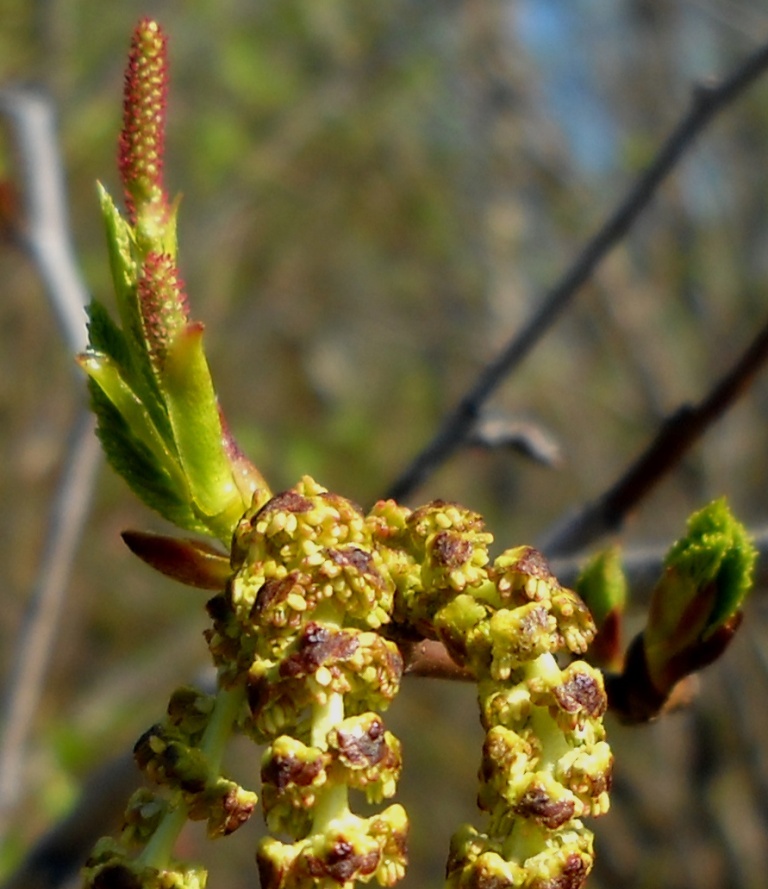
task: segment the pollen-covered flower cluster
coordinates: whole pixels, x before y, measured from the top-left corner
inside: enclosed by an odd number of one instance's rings
[[[396,613],[426,636],[442,641],[458,665],[472,672],[478,682],[481,719],[486,732],[478,804],[489,815],[486,832],[465,825],[453,838],[447,869],[448,886],[458,889],[518,889],[577,889],[583,885],[593,864],[592,835],[581,823],[582,817],[607,811],[612,759],[601,722],[607,703],[600,672],[577,660],[561,669],[555,656],[560,652],[583,654],[595,633],[591,617],[578,596],[557,583],[540,554],[528,546],[508,550],[491,562],[488,552],[491,535],[485,531],[480,516],[454,504],[436,502],[413,512],[390,501],[378,504],[369,518],[381,553],[397,584]]]
[[[395,803],[366,818],[353,812],[349,796],[357,794],[375,806],[394,796],[402,764],[401,747],[380,716],[398,692],[404,663],[395,638],[425,637],[441,641],[456,664],[477,680],[484,737],[478,805],[488,816],[484,832],[465,825],[452,838],[446,884],[453,889],[581,889],[593,864],[592,837],[580,819],[607,811],[612,759],[601,724],[607,702],[600,674],[581,660],[559,665],[555,655],[584,652],[595,631],[581,599],[557,583],[540,555],[529,547],[512,548],[491,561],[488,548],[493,539],[476,513],[440,500],[413,511],[389,501],[379,502],[367,516],[354,504],[305,477],[293,488],[266,499],[259,494],[235,527],[227,586],[207,603],[213,626],[205,633],[218,673],[218,693],[210,698],[185,689],[173,695],[166,719],[143,734],[135,748],[136,760],[159,792],[140,791],[130,802],[120,843],[105,841],[90,860],[87,885],[100,889],[119,876],[134,886],[199,886],[200,872],[176,863],[155,867],[156,851],[179,818],[206,819],[211,838],[231,833],[250,816],[257,798],[219,773],[222,740],[235,725],[265,747],[261,768],[261,804],[270,834],[256,851],[262,889],[351,889],[357,883],[395,884],[405,873],[408,823],[403,807]],[[131,862],[126,851],[133,844],[143,851]]]
[[[261,771],[263,813],[270,829],[294,838],[287,843],[271,837],[261,842],[257,857],[263,889],[351,886],[357,881],[392,885],[404,874],[407,822],[403,807],[395,804],[366,819],[349,810],[348,790],[361,791],[370,802],[378,803],[394,794],[401,767],[400,745],[376,711],[385,709],[398,691],[403,664],[397,645],[376,632],[390,621],[396,588],[359,507],[305,478],[294,488],[246,511],[235,532],[232,553],[234,573],[226,591],[208,604],[215,623],[207,638],[224,685],[245,685],[248,707],[243,727],[256,741],[267,744]]]

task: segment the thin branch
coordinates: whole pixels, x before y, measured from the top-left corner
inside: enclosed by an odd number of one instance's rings
[[[25,780],[24,767],[28,736],[42,691],[74,557],[90,507],[96,472],[100,464],[100,450],[93,432],[94,422],[86,410],[82,408],[73,428],[62,475],[50,515],[38,576],[27,606],[24,623],[18,635],[0,720],[3,730],[0,740],[0,834],[19,798]],[[37,94],[13,90],[0,91],[0,111],[10,120],[17,145],[25,213],[15,234],[32,259],[44,283],[51,304],[61,324],[68,350],[83,350],[86,340],[84,307],[88,298],[74,255],[68,226],[61,160],[58,153],[52,104]]]
[[[386,496],[401,500],[405,498],[460,447],[479,416],[481,408],[509,373],[517,367],[550,328],[581,287],[592,275],[599,264],[624,237],[649,203],[661,184],[693,145],[695,140],[715,117],[750,86],[768,69],[768,44],[764,44],[744,61],[732,74],[718,84],[697,87],[694,91],[691,107],[661,147],[650,165],[633,184],[624,198],[584,248],[571,266],[545,297],[540,307],[507,346],[483,369],[475,382],[444,420],[436,435],[390,487]]]
[[[68,448],[64,473],[51,511],[41,567],[26,610],[24,622],[18,634],[0,722],[4,726],[0,748],[0,834],[19,797],[25,781],[24,763],[27,752],[27,742],[31,726],[42,692],[74,558],[90,508],[96,468],[100,465],[100,447],[93,430],[94,424],[90,413],[82,410]]]
[[[562,465],[562,452],[559,443],[552,434],[536,423],[528,420],[491,413],[481,416],[468,433],[464,443],[469,447],[477,447],[486,450],[510,450],[541,465],[552,468]]]
[[[665,421],[650,444],[621,477],[596,500],[582,508],[576,515],[569,516],[547,534],[538,547],[550,557],[574,554],[597,539],[620,528],[629,512],[671,471],[711,425],[745,392],[768,357],[768,324],[767,322],[733,366],[714,386],[704,399],[694,406],[686,405],[680,408]]]
[[[631,594],[631,605],[645,606],[649,603],[651,593],[661,573],[665,556],[669,546],[669,542],[664,544],[633,547],[622,552],[622,565]],[[749,530],[758,553],[755,569],[753,595],[765,595],[768,591],[768,527]],[[551,570],[561,584],[572,589],[583,566],[583,557],[574,556],[556,557],[550,561]]]
[[[0,112],[11,121],[16,142],[20,179],[23,184],[25,217],[16,233],[22,246],[29,252],[42,279],[52,306],[61,326],[68,348],[75,354],[84,350],[87,344],[84,309],[90,299],[77,264],[70,234],[63,169],[58,149],[54,111],[51,101],[41,94],[21,89],[0,90]]]

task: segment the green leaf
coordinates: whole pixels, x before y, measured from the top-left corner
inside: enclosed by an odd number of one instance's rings
[[[244,503],[233,480],[231,465],[225,451],[217,401],[202,344],[203,325],[192,324],[178,334],[169,346],[161,374],[161,384],[179,458],[191,490],[193,500],[202,515],[212,520],[211,526],[227,541],[230,537],[235,523],[248,504]]]
[[[77,360],[89,376],[101,389],[130,427],[135,438],[141,441],[154,458],[156,463],[170,475],[176,475],[179,480],[179,487],[184,488],[183,476],[176,468],[177,461],[175,455],[169,448],[152,421],[144,404],[120,373],[120,369],[110,357],[97,352],[87,352]]]
[[[100,301],[92,299],[86,310],[88,318],[89,349],[104,354],[114,362],[119,368],[129,368],[131,363],[131,357],[126,339],[121,329],[116,325],[108,311]]]
[[[126,330],[132,329],[136,319],[130,310],[132,303],[135,311],[135,291],[138,279],[139,265],[135,252],[134,236],[130,225],[122,218],[111,197],[101,184],[97,183],[98,193],[103,219],[105,224],[111,272],[120,316]]]
[[[140,259],[132,228],[121,216],[108,192],[99,183],[98,190],[103,218],[105,223],[111,271],[120,321],[122,325],[121,335],[125,345],[119,363],[124,378],[146,407],[156,425],[168,442],[171,438],[170,431],[165,415],[163,401],[151,363],[137,300],[137,287],[140,270]],[[114,357],[108,348],[103,348],[92,339],[91,344],[93,349]],[[105,311],[96,310],[99,315],[99,334],[103,331]],[[112,322],[112,331],[109,335],[110,343],[114,343],[114,334],[119,328]]]
[[[180,495],[177,480],[172,479],[158,463],[152,451],[133,432],[131,428],[96,381],[90,379],[89,384],[93,409],[98,418],[97,432],[108,460],[113,469],[124,478],[136,495],[147,505],[173,524],[195,533],[208,533],[208,529],[193,511],[187,497]]]

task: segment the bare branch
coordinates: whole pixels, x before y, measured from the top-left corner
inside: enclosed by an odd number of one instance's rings
[[[559,443],[550,432],[532,421],[495,414],[483,414],[469,431],[466,438],[466,445],[487,450],[511,450],[541,465],[551,468],[559,467],[562,463],[562,453]]]
[[[89,509],[100,453],[90,413],[83,409],[73,429],[62,476],[50,516],[38,577],[27,607],[24,623],[19,632],[0,723],[4,727],[0,741],[0,833],[19,797],[25,779],[24,766],[26,743],[43,687],[71,568]],[[20,163],[25,216],[16,234],[21,244],[29,253],[45,285],[49,299],[62,327],[69,350],[83,350],[86,340],[84,307],[88,296],[74,256],[68,227],[61,161],[58,153],[52,105],[40,95],[14,90],[0,91],[0,110],[11,121]]]
[[[661,184],[692,146],[695,140],[715,117],[748,88],[768,67],[768,44],[764,44],[744,61],[731,75],[719,83],[695,88],[690,108],[661,147],[650,165],[633,184],[624,198],[587,244],[571,266],[544,298],[538,310],[507,345],[482,371],[474,383],[444,420],[437,433],[391,486],[385,496],[400,500],[405,498],[463,444],[469,431],[477,420],[482,406],[510,372],[517,367],[550,328],[610,250],[620,242],[649,203]]]
[[[0,832],[19,796],[25,780],[24,765],[27,739],[42,691],[74,557],[90,507],[97,468],[100,464],[100,447],[93,430],[94,423],[90,413],[83,410],[69,445],[64,472],[51,512],[40,571],[26,610],[24,623],[18,635],[0,723],[4,726],[0,748]]]
[[[43,281],[50,301],[60,323],[69,349],[74,353],[83,351],[87,343],[84,308],[90,300],[73,251],[66,209],[66,199],[61,159],[58,150],[54,112],[51,101],[40,94],[16,89],[0,90],[0,110],[12,123],[23,185],[25,218],[17,234],[21,243],[30,254]]]
[[[551,530],[538,545],[550,557],[568,555],[581,551],[585,546],[606,534],[617,531],[630,511],[671,471],[711,425],[745,392],[768,357],[768,324],[767,322],[733,366],[713,387],[703,400],[694,406],[686,405],[680,408],[665,421],[647,448],[619,479],[595,501],[587,505]]]

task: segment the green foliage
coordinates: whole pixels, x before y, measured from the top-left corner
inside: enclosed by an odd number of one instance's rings
[[[590,609],[598,629],[602,627],[611,613],[622,614],[627,604],[628,589],[627,580],[622,567],[621,552],[617,546],[601,551],[592,557],[582,569],[576,582],[575,589]]]
[[[654,589],[646,627],[643,632],[643,645],[649,675],[656,688],[666,694],[680,678],[709,663],[721,654],[730,641],[738,625],[744,600],[751,587],[756,551],[744,527],[732,515],[724,499],[719,499],[690,516],[686,535],[673,545],[666,558],[664,573]]]
[[[672,546],[665,559],[666,568],[675,574],[681,581],[704,593],[710,586],[714,587],[713,601],[700,630],[702,638],[706,640],[710,636],[739,610],[752,584],[752,577],[757,553],[750,537],[743,525],[732,515],[725,499],[721,498],[693,514],[688,520],[686,535]],[[686,607],[684,600],[670,601],[670,595],[664,595],[664,608],[672,614],[682,612]]]
[[[89,350],[79,361],[91,380],[92,405],[99,421],[98,433],[111,464],[147,504],[184,529],[208,533],[228,542],[239,515],[263,484],[257,472],[247,464],[224,432],[202,342],[202,326],[189,321],[187,302],[176,264],[176,204],[167,201],[162,178],[164,155],[167,73],[165,37],[155,23],[146,20],[136,29],[125,80],[124,124],[119,143],[119,164],[130,218],[124,221],[108,194],[100,188],[101,207],[106,229],[112,275],[121,327],[112,322],[102,305],[95,302],[90,311]]]

